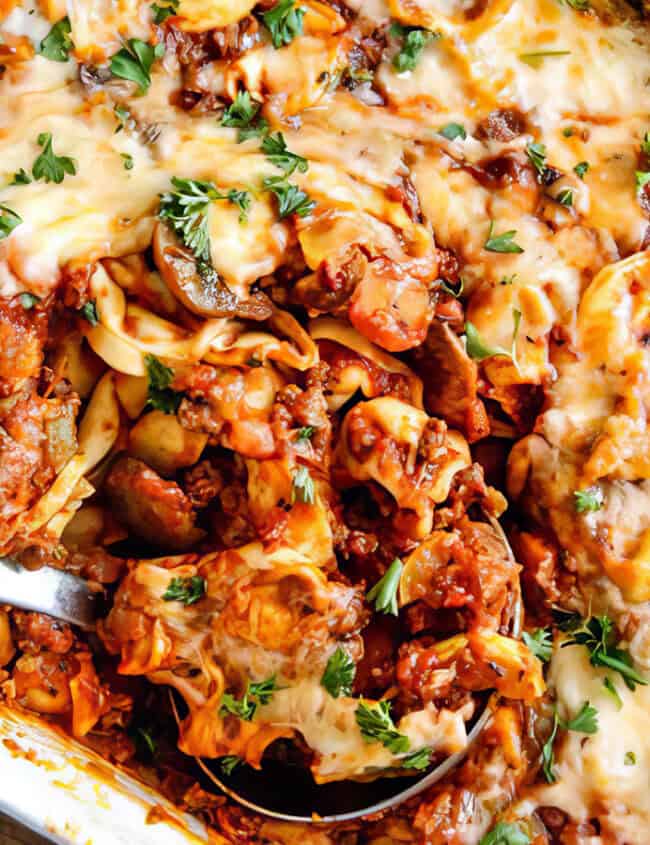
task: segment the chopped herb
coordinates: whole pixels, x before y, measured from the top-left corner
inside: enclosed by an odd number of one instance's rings
[[[573,207],[573,189],[569,187],[563,189],[557,194],[555,198],[558,203],[566,207]]]
[[[248,219],[248,214],[251,204],[251,196],[247,191],[239,190],[233,188],[228,190],[226,194],[217,198],[222,199],[226,199],[238,208],[240,212],[239,217],[239,223],[245,223]]]
[[[642,153],[647,156],[650,156],[650,132],[646,132],[642,141],[641,140],[640,148]]]
[[[238,766],[242,765],[244,761],[239,757],[235,755],[228,755],[219,759],[218,762],[222,772],[226,775],[231,775]]]
[[[519,54],[519,59],[535,69],[539,69],[546,58],[553,58],[566,56],[571,54],[571,51],[563,50],[548,50],[544,51],[536,51]]]
[[[69,58],[69,53],[74,47],[71,35],[71,24],[67,16],[54,24],[47,36],[40,42],[39,53],[46,58],[58,62],[67,62]]]
[[[595,512],[601,509],[604,503],[604,499],[602,491],[599,487],[592,487],[582,490],[574,491],[574,506],[577,513],[588,513]]]
[[[277,176],[279,177],[266,177],[263,181],[263,189],[274,194],[278,202],[278,212],[281,219],[296,213],[301,218],[309,215],[315,207],[317,203],[310,199],[309,195],[301,190],[296,186],[288,182],[285,177]]]
[[[136,734],[136,738],[140,740],[143,746],[150,755],[155,755],[157,746],[155,741],[151,735],[150,731],[143,727],[137,727],[135,732]]]
[[[313,435],[315,430],[313,426],[305,426],[298,430],[296,437],[297,441],[309,440]]]
[[[275,691],[279,689],[276,683],[276,676],[274,675],[264,681],[256,683],[249,682],[242,698],[237,700],[231,693],[223,693],[219,707],[221,715],[228,714],[234,715],[246,721],[252,721],[258,706],[263,706],[269,703]]]
[[[383,576],[366,595],[368,602],[374,602],[376,611],[396,616],[398,615],[397,593],[403,569],[403,563],[399,558],[395,558]]]
[[[174,377],[173,370],[166,366],[153,355],[147,354],[145,359],[148,381],[148,395],[147,404],[154,409],[161,410],[167,414],[176,414],[182,398],[182,393],[173,390],[170,386]]]
[[[291,504],[298,502],[312,505],[315,501],[315,490],[313,480],[310,475],[309,470],[304,466],[300,466],[294,471],[291,495]]]
[[[76,174],[76,165],[72,158],[65,156],[57,156],[54,152],[52,146],[52,134],[48,132],[40,133],[37,139],[38,146],[42,147],[42,151],[36,159],[32,168],[32,175],[35,180],[43,179],[47,183],[53,182],[59,185],[64,179],[66,173],[72,175]]]
[[[258,115],[260,108],[259,104],[252,101],[248,91],[239,91],[232,104],[225,109],[221,119],[221,125],[226,127],[239,129],[238,143],[253,137],[264,136],[268,131],[268,123]]]
[[[550,660],[552,653],[552,647],[553,643],[551,630],[548,628],[537,628],[533,633],[523,632],[522,637],[523,641],[533,654],[545,663]]]
[[[11,182],[9,184],[13,186],[30,184],[32,180],[29,174],[21,167],[14,175]]]
[[[134,163],[132,155],[127,153],[121,153],[120,155],[123,161],[123,166],[125,170],[132,170],[134,166]]]
[[[452,296],[459,299],[463,292],[464,288],[464,280],[461,276],[459,286],[457,290],[455,290],[443,279],[439,279],[440,287],[443,291]]]
[[[306,10],[300,6],[296,7],[295,0],[280,0],[274,6],[262,15],[264,23],[269,30],[274,48],[279,48],[290,43],[296,37],[303,34],[303,18]]]
[[[636,171],[635,174],[637,189],[642,190],[650,180],[650,172],[642,171]]]
[[[503,276],[499,283],[504,286],[511,285],[513,284],[515,279],[518,274],[514,273],[509,276]]]
[[[398,73],[414,70],[425,47],[430,43],[440,37],[439,33],[435,33],[423,28],[413,27],[405,27],[397,23],[393,23],[390,29],[390,34],[394,37],[403,39],[400,50],[393,58],[393,66]]]
[[[530,838],[517,824],[500,822],[483,836],[478,845],[530,845]]]
[[[131,122],[131,116],[130,112],[126,107],[118,105],[114,105],[113,112],[118,121],[118,125],[113,134],[117,134],[125,128]]]
[[[579,628],[582,624],[582,618],[579,613],[564,610],[564,609],[557,607],[552,607],[552,614],[555,625],[558,629],[564,632],[569,632]]]
[[[95,301],[91,300],[83,305],[79,310],[80,315],[93,327],[98,324],[99,320]]]
[[[603,679],[603,686],[605,690],[613,699],[615,703],[618,710],[622,709],[623,702],[613,682],[608,675]]]
[[[197,602],[205,595],[206,583],[204,578],[200,576],[192,576],[188,577],[175,577],[171,579],[167,588],[162,597],[164,601],[181,601],[184,605],[189,606]]]
[[[635,752],[629,751],[625,753],[624,760],[624,765],[628,766],[636,764],[636,757]]]
[[[321,679],[321,684],[333,698],[337,698],[341,695],[347,696],[351,695],[352,687],[356,672],[356,665],[347,652],[339,646],[329,659]]]
[[[438,130],[439,134],[446,138],[448,140],[453,141],[460,137],[464,141],[467,136],[464,126],[460,124],[451,122],[445,125]]]
[[[580,711],[573,719],[569,720],[561,725],[568,730],[588,734],[595,734],[598,730],[598,713],[597,709],[590,705],[588,701],[583,704]]]
[[[577,164],[573,169],[576,175],[582,180],[590,168],[590,164],[586,161],[582,161]]]
[[[270,134],[263,138],[262,145],[262,149],[269,161],[280,169],[284,170],[288,177],[296,170],[302,173],[306,172],[309,166],[307,159],[288,150],[285,140],[281,132],[274,134]]]
[[[591,8],[590,4],[590,0],[559,0],[561,5],[566,5],[573,9],[577,11],[587,11]]]
[[[511,348],[509,351],[501,347],[496,346],[492,347],[485,343],[475,326],[469,321],[465,322],[466,351],[470,358],[480,361],[492,357],[509,357],[516,366],[516,343],[521,317],[521,312],[517,309],[513,309],[513,319],[514,327]]]
[[[575,133],[575,128],[571,126],[567,127],[565,127],[563,131],[563,136],[567,138],[568,138],[572,137]]]
[[[0,240],[1,240],[9,236],[14,229],[23,222],[20,216],[7,206],[0,204]]]
[[[552,730],[547,740],[542,747],[542,771],[547,782],[552,784],[557,780],[554,772],[554,757],[553,746],[559,725],[559,716],[555,710]]]
[[[248,687],[247,694],[256,699],[260,706],[267,705],[271,700],[275,691],[279,689],[276,682],[276,676],[275,674],[261,682],[249,682]]]
[[[433,752],[431,748],[423,748],[414,752],[413,752],[402,759],[402,767],[406,769],[416,770],[420,771],[425,769],[430,765]]]
[[[488,236],[484,246],[487,251],[498,253],[509,253],[516,254],[523,253],[524,249],[515,243],[513,239],[517,234],[516,230],[510,230],[496,236],[493,234],[494,226],[494,221],[490,221],[490,226]]]
[[[22,306],[25,310],[30,310],[36,305],[40,302],[40,298],[32,293],[27,292],[20,294],[19,298]]]
[[[404,754],[410,749],[410,743],[408,737],[398,732],[390,715],[391,706],[389,701],[383,700],[375,703],[360,702],[355,712],[355,718],[363,739],[367,742],[379,742],[389,749],[393,754]]]
[[[617,646],[618,641],[612,621],[607,615],[593,616],[583,622],[579,628],[572,630],[572,638],[562,643],[562,648],[574,645],[583,645],[588,651],[591,665],[611,669],[621,676],[629,689],[634,690],[637,684],[642,685],[647,685],[648,681],[634,669],[632,659],[628,651]]]
[[[161,24],[169,17],[177,14],[179,6],[180,0],[163,0],[162,4],[154,3],[151,6],[152,16],[154,23]]]
[[[155,59],[160,58],[164,55],[165,49],[164,44],[161,42],[153,46],[137,38],[130,38],[122,49],[112,56],[110,64],[110,70],[113,75],[136,83],[140,94],[146,93],[151,83],[150,71]]]
[[[539,181],[541,180],[546,172],[547,168],[546,163],[546,146],[540,143],[529,143],[526,148],[526,152],[529,159],[537,172]]]

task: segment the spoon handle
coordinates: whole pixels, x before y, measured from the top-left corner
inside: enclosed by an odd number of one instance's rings
[[[69,573],[48,567],[44,567],[35,571],[28,570],[10,558],[0,557],[0,604],[6,603],[22,609],[41,612],[73,624],[85,629],[93,629],[96,615],[96,597],[89,590],[85,581]]]

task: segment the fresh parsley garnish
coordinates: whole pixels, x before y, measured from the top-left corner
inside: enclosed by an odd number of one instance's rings
[[[165,51],[165,45],[161,42],[153,46],[137,38],[130,38],[119,51],[112,56],[110,64],[110,70],[113,75],[136,83],[140,94],[145,94],[151,85],[151,68],[155,60],[162,57]]]
[[[121,153],[120,155],[123,161],[123,166],[125,170],[132,170],[134,166],[134,161],[132,155],[127,153]]]
[[[274,6],[262,15],[263,20],[271,35],[273,46],[277,48],[287,45],[296,37],[303,34],[303,19],[306,9],[296,5],[295,0],[280,0]]]
[[[573,169],[576,175],[582,180],[590,168],[590,164],[586,161],[582,161],[577,164]]]
[[[173,390],[170,386],[174,377],[173,370],[165,365],[153,355],[148,354],[144,357],[148,380],[148,395],[147,404],[154,409],[161,410],[167,414],[175,414],[179,408],[182,397],[182,393]]]
[[[408,737],[397,731],[390,714],[391,705],[389,701],[384,700],[371,704],[361,701],[355,712],[355,718],[363,739],[367,742],[379,742],[395,754],[403,754],[410,750],[410,742]]]
[[[438,130],[439,134],[446,138],[448,140],[453,141],[460,137],[464,141],[467,137],[467,133],[463,125],[451,122],[445,125]]]
[[[262,150],[265,154],[268,160],[277,167],[283,170],[288,176],[297,170],[302,173],[306,172],[309,166],[307,159],[297,154],[290,152],[287,147],[286,142],[281,132],[278,132],[274,134],[270,134],[263,138],[262,143]]]
[[[415,27],[406,27],[398,23],[392,23],[390,33],[393,37],[402,39],[401,48],[393,58],[393,66],[398,73],[414,70],[425,47],[430,43],[440,37],[440,34],[426,29]]]
[[[40,298],[34,294],[27,292],[23,292],[19,297],[20,303],[25,310],[30,310],[36,305],[40,302]]]
[[[513,823],[500,822],[483,836],[478,845],[530,845],[530,838],[518,825]]]
[[[7,206],[0,204],[0,240],[1,240],[9,236],[14,229],[23,222],[21,217],[15,212]]]
[[[646,156],[650,156],[650,132],[646,132],[641,142],[640,147],[641,152]]]
[[[329,659],[321,679],[321,684],[333,698],[337,698],[341,695],[347,696],[351,694],[352,687],[356,672],[356,665],[347,652],[339,646]]]
[[[591,665],[611,669],[620,675],[630,690],[634,690],[637,685],[647,685],[648,681],[634,669],[632,659],[628,651],[618,647],[618,641],[612,620],[606,615],[590,617],[577,627],[571,630],[572,637],[561,644],[563,648],[574,645],[583,645],[588,651]]]
[[[636,757],[635,752],[629,751],[625,753],[624,760],[624,765],[628,766],[636,764]]]
[[[95,301],[89,299],[79,310],[80,315],[93,327],[98,324],[99,320]]]
[[[528,157],[535,169],[538,175],[538,180],[542,180],[546,171],[546,146],[540,143],[529,143],[526,148],[526,152]]]
[[[188,577],[175,577],[171,579],[165,592],[162,597],[164,601],[181,601],[184,605],[189,606],[197,602],[205,595],[206,585],[205,579],[200,576],[192,576]]]
[[[314,433],[315,429],[313,426],[305,426],[298,430],[296,437],[296,441],[310,440]]]
[[[315,501],[315,493],[314,482],[306,466],[299,466],[295,471],[293,475],[291,498],[291,504],[298,502],[312,505]]]
[[[59,62],[67,62],[69,58],[69,53],[74,47],[71,35],[71,24],[67,16],[62,19],[52,26],[47,36],[40,42],[39,53],[48,59]]]
[[[636,186],[638,190],[642,190],[650,181],[650,172],[646,171],[635,171]]]
[[[613,682],[608,675],[603,679],[603,686],[605,690],[611,697],[614,701],[618,710],[622,709],[623,702]]]
[[[494,235],[494,221],[491,220],[488,236],[483,247],[488,251],[498,253],[511,253],[516,254],[523,253],[524,249],[517,244],[513,240],[517,233],[517,230],[510,230],[498,235]]]
[[[253,137],[264,136],[268,131],[268,122],[259,116],[260,104],[252,101],[248,91],[239,91],[236,95],[234,101],[225,109],[221,118],[221,125],[226,127],[239,129],[238,143]]]
[[[465,326],[466,348],[467,354],[474,360],[481,361],[491,357],[509,357],[515,365],[517,365],[516,354],[516,343],[521,317],[521,312],[517,309],[513,309],[513,325],[514,323],[512,342],[510,351],[498,346],[491,346],[484,341],[475,326],[470,321],[466,321]]]
[[[574,491],[574,506],[577,513],[588,513],[595,512],[601,509],[604,503],[604,499],[602,491],[599,487],[590,487],[583,490],[578,490]]]
[[[136,742],[139,741],[143,748],[149,755],[154,756],[156,753],[157,747],[156,743],[151,734],[150,730],[141,726],[140,726],[135,729],[135,734]]]
[[[539,69],[546,58],[553,58],[566,56],[571,54],[571,51],[563,50],[545,50],[541,51],[536,51],[519,54],[519,59],[534,69]]]
[[[556,196],[556,201],[560,204],[566,207],[573,207],[573,188],[568,187],[561,190]]]
[[[567,138],[568,138],[572,137],[575,133],[575,128],[571,126],[570,126],[563,128],[563,136]]]
[[[523,632],[522,637],[525,644],[536,657],[545,663],[551,659],[553,642],[551,629],[547,628],[538,628],[531,633]]]
[[[588,11],[591,7],[590,0],[559,0],[560,4],[568,6],[573,9],[577,11]]]
[[[554,752],[553,747],[559,726],[559,718],[556,710],[554,716],[552,729],[548,738],[542,747],[541,755],[542,763],[542,771],[545,778],[548,783],[554,783],[557,779],[554,772]]]
[[[598,730],[598,712],[588,701],[583,704],[581,709],[576,716],[561,725],[568,730],[588,734],[595,734]]]
[[[431,748],[423,748],[414,752],[413,752],[402,759],[402,768],[421,771],[425,769],[430,765],[433,752]]]
[[[226,775],[231,775],[238,766],[242,765],[244,761],[239,757],[235,755],[228,755],[219,759],[218,763],[222,771]]]
[[[9,184],[13,186],[30,184],[32,180],[29,174],[21,167],[14,175],[11,182]]]
[[[398,615],[398,611],[397,594],[403,568],[403,563],[399,558],[395,558],[383,576],[366,595],[368,601],[373,602],[377,611],[396,616]]]
[[[177,14],[179,6],[180,0],[163,0],[163,3],[153,3],[151,6],[152,18],[155,24],[161,24],[169,17]]]
[[[263,181],[263,189],[274,194],[276,197],[278,205],[278,213],[281,219],[293,214],[302,218],[308,216],[316,206],[315,201],[311,200],[308,194],[301,190],[295,185],[289,183],[285,177],[281,176],[275,177],[265,177]]]
[[[113,112],[118,121],[118,125],[113,134],[117,134],[130,124],[131,120],[131,113],[126,107],[119,105],[114,105]]]
[[[66,173],[70,175],[75,175],[77,171],[75,163],[73,159],[67,156],[58,156],[54,153],[52,145],[52,134],[48,132],[40,133],[37,139],[38,146],[42,147],[42,151],[36,159],[32,168],[32,175],[35,180],[41,179],[47,183],[52,182],[59,184],[64,180]]]
[[[237,716],[246,721],[252,721],[258,706],[264,706],[270,702],[274,693],[279,689],[276,682],[275,674],[263,681],[255,683],[249,681],[242,699],[236,699],[232,694],[223,693],[220,704],[220,712],[223,716],[226,713]]]

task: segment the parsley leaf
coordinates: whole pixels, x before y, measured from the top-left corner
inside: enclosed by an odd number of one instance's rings
[[[642,190],[650,181],[650,172],[644,171],[635,171],[635,176],[637,189]]]
[[[603,679],[603,686],[606,692],[611,696],[615,703],[618,710],[622,709],[623,702],[613,682],[608,675]]]
[[[315,429],[313,426],[305,426],[298,430],[296,437],[296,441],[308,440],[313,436]]]
[[[582,623],[582,617],[577,612],[567,611],[558,607],[552,607],[552,614],[555,625],[558,629],[564,632],[570,632],[580,627]]]
[[[393,58],[393,66],[398,73],[414,70],[425,47],[434,40],[439,38],[441,34],[432,32],[426,29],[415,27],[405,27],[395,22],[390,29],[390,35],[403,39],[402,45],[399,51]]]
[[[80,315],[93,327],[98,324],[99,320],[95,301],[91,300],[83,305],[79,310]]]
[[[258,115],[261,105],[252,101],[248,91],[239,91],[231,105],[224,110],[220,124],[226,127],[239,129],[238,143],[256,136],[264,136],[268,131],[268,123]]]
[[[313,480],[310,475],[309,470],[304,466],[299,466],[295,471],[293,477],[291,496],[291,504],[298,502],[306,504],[314,504],[315,500],[315,492]]]
[[[263,189],[274,194],[278,202],[278,212],[281,219],[295,213],[301,218],[309,215],[316,206],[315,201],[311,200],[308,194],[299,189],[298,187],[288,182],[285,177],[279,176],[277,177],[265,177],[263,181]]]
[[[354,679],[356,672],[356,665],[347,652],[339,646],[334,653],[330,656],[321,679],[321,684],[333,698],[337,698],[341,695],[348,696],[351,692]]]
[[[542,771],[547,782],[552,784],[557,780],[554,772],[554,757],[553,746],[559,725],[559,718],[555,710],[552,730],[547,740],[543,745],[541,754],[542,762]]]
[[[578,490],[574,491],[574,505],[577,513],[586,513],[595,512],[601,509],[604,503],[604,499],[602,491],[599,487],[590,487],[583,490]]]
[[[537,628],[533,633],[523,632],[522,637],[523,641],[533,654],[544,663],[549,662],[552,654],[552,632],[547,628]]]
[[[590,168],[590,164],[586,161],[582,161],[577,164],[573,169],[576,175],[582,180]]]
[[[517,233],[516,230],[509,230],[497,236],[493,235],[494,225],[494,221],[490,221],[490,227],[487,239],[483,247],[488,251],[498,253],[512,253],[516,254],[523,253],[524,249],[517,245],[513,240]]]
[[[419,771],[426,769],[430,765],[432,756],[432,749],[427,747],[411,753],[402,759],[402,767],[406,769],[418,770]]]
[[[180,0],[163,0],[162,4],[154,3],[151,6],[152,17],[155,24],[161,24],[169,17],[177,14],[179,6]]]
[[[238,766],[242,765],[244,761],[239,757],[235,755],[228,755],[219,759],[218,763],[222,771],[226,775],[231,775]]]
[[[9,184],[13,186],[30,184],[32,180],[28,173],[21,167],[14,175],[11,182]]]
[[[280,0],[274,6],[262,15],[264,23],[269,30],[274,48],[279,48],[290,43],[297,36],[303,35],[303,18],[306,10],[300,6],[296,8],[295,0]]]
[[[146,753],[152,756],[155,755],[157,748],[156,742],[151,735],[150,731],[144,727],[139,726],[134,730],[136,743],[139,741]]]
[[[148,381],[148,395],[147,404],[154,409],[161,410],[167,414],[176,414],[182,398],[182,393],[173,390],[170,386],[174,377],[173,370],[166,366],[153,355],[147,354],[145,359]]]
[[[537,172],[539,181],[543,178],[546,171],[546,146],[540,143],[529,143],[526,148],[526,152],[529,159]]]
[[[591,665],[612,669],[620,675],[630,690],[634,690],[637,684],[646,686],[649,682],[634,669],[632,659],[628,651],[617,646],[618,640],[611,620],[607,615],[602,616],[593,616],[583,622],[581,626],[572,631],[572,638],[562,643],[562,648],[574,645],[582,645],[588,650]]]
[[[153,46],[137,38],[130,38],[122,49],[112,56],[110,64],[110,70],[113,75],[136,83],[140,94],[144,94],[149,89],[151,82],[150,70],[156,58],[161,58],[164,54],[165,48],[162,42]]]
[[[30,310],[36,305],[40,302],[40,298],[34,294],[27,292],[25,292],[19,295],[20,302],[22,306],[25,310]]]
[[[478,845],[530,845],[530,837],[516,824],[503,822],[499,822],[492,830],[485,834],[480,841]]]
[[[563,57],[571,54],[571,51],[563,50],[547,50],[545,51],[536,51],[519,54],[518,58],[531,67],[538,70],[541,66],[545,58]]]
[[[647,156],[650,156],[650,132],[646,132],[642,141],[641,140],[640,148],[641,152]]]
[[[373,602],[377,611],[396,616],[398,615],[397,593],[403,569],[403,563],[399,558],[395,558],[383,576],[366,595],[368,601]]]
[[[258,706],[264,706],[270,702],[274,692],[279,689],[276,682],[276,676],[273,675],[264,681],[254,683],[249,681],[245,693],[241,699],[236,699],[231,693],[224,693],[221,698],[220,709],[221,714],[227,713],[237,716],[246,721],[252,721]]]
[[[261,706],[267,705],[272,698],[274,692],[279,688],[276,682],[276,674],[263,681],[254,683],[249,682],[248,687],[247,694],[257,699],[258,704]]]
[[[355,712],[355,718],[363,739],[367,742],[379,742],[389,749],[393,754],[401,754],[409,751],[410,743],[408,737],[398,732],[390,715],[390,701],[383,700],[375,703],[360,702]]]
[[[438,130],[439,134],[451,141],[455,140],[458,138],[465,140],[467,136],[467,133],[463,125],[451,122],[445,125]]]
[[[307,159],[288,150],[285,140],[281,132],[277,132],[275,135],[271,134],[263,138],[262,145],[262,149],[269,161],[277,167],[283,170],[289,176],[296,170],[301,173],[305,173],[309,167]]]
[[[125,170],[132,170],[134,166],[134,163],[132,155],[127,153],[121,153],[120,155],[123,161],[123,166]]]
[[[130,124],[131,120],[131,116],[130,112],[126,107],[119,105],[114,105],[113,112],[118,121],[118,125],[113,134],[117,134]]]
[[[574,718],[563,723],[563,727],[568,730],[588,734],[595,734],[598,730],[598,713],[597,709],[590,705],[588,701],[583,704],[578,714]]]
[[[563,189],[557,194],[555,198],[558,203],[566,207],[572,207],[573,203],[573,189],[569,187]]]
[[[561,5],[566,5],[573,9],[577,11],[587,11],[591,8],[590,4],[590,0],[559,0]]]
[[[167,588],[162,597],[164,601],[179,601],[188,606],[198,602],[205,594],[206,583],[204,578],[200,576],[183,577],[175,577],[171,579]]]
[[[0,204],[0,240],[1,240],[9,236],[14,229],[23,222],[21,217],[15,212],[7,206]]]
[[[635,752],[629,751],[625,753],[624,760],[624,765],[628,766],[636,764],[636,757]]]
[[[48,59],[59,62],[67,62],[69,58],[69,53],[74,47],[71,36],[71,24],[67,16],[54,24],[47,36],[40,42],[39,53]]]
[[[513,319],[514,325],[512,342],[510,351],[498,346],[491,347],[482,339],[477,329],[470,321],[466,321],[465,325],[466,347],[467,354],[474,360],[482,361],[486,358],[500,356],[510,358],[516,366],[516,341],[521,319],[521,312],[517,309],[513,309]]]
[[[40,133],[37,139],[38,145],[42,147],[42,151],[35,161],[32,170],[32,175],[35,180],[43,179],[46,183],[53,182],[59,185],[64,179],[66,173],[72,175],[76,174],[76,165],[72,158],[65,156],[58,156],[53,152],[52,143],[52,134],[48,132]]]

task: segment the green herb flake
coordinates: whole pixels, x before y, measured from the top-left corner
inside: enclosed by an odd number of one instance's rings
[[[650,157],[650,132],[646,132],[641,142],[640,147],[641,152],[645,155]]]
[[[280,0],[274,6],[262,15],[263,20],[270,33],[273,45],[276,49],[289,44],[294,38],[303,34],[303,18],[306,10],[300,6],[296,7],[295,0]]]
[[[229,714],[234,715],[245,721],[252,721],[258,707],[268,704],[271,700],[275,691],[279,689],[276,682],[276,675],[272,676],[261,682],[249,682],[242,698],[238,699],[229,693],[224,693],[221,698],[219,711],[221,715]]]
[[[266,177],[263,181],[263,189],[274,194],[277,200],[279,217],[282,219],[294,214],[302,218],[307,216],[312,212],[316,205],[315,201],[311,200],[309,195],[287,181],[285,177]]]
[[[339,646],[329,658],[325,669],[321,679],[321,684],[333,698],[337,698],[342,695],[348,697],[351,693],[356,671],[356,665],[347,652]]]
[[[635,752],[629,751],[625,753],[624,760],[624,765],[629,766],[636,764],[636,757]]]
[[[478,845],[530,845],[531,839],[518,825],[513,823],[500,822],[483,836]]]
[[[587,700],[583,705],[578,714],[573,718],[563,723],[562,726],[566,729],[575,732],[585,733],[590,735],[595,734],[598,730],[598,712]]]
[[[446,138],[448,141],[453,141],[460,138],[464,141],[467,137],[467,132],[462,124],[454,123],[453,122],[445,125],[438,130],[439,134]]]
[[[297,171],[304,174],[308,169],[308,163],[307,159],[288,150],[285,139],[280,131],[274,134],[270,134],[263,138],[262,143],[262,150],[265,154],[268,160],[277,167],[283,170],[288,176]]]
[[[614,700],[617,710],[621,709],[623,705],[623,702],[619,693],[610,677],[606,676],[603,681],[603,685],[604,689],[610,696]]]
[[[40,302],[40,298],[33,294],[28,292],[24,292],[19,295],[20,303],[25,310],[30,310],[34,307]]]
[[[573,136],[575,133],[575,128],[571,126],[563,128],[563,135],[565,138],[569,138]]]
[[[556,711],[554,714],[553,726],[550,734],[543,746],[541,755],[542,763],[542,771],[545,778],[548,783],[554,783],[556,780],[554,769],[554,755],[553,746],[559,725],[559,719]]]
[[[577,164],[573,169],[576,175],[582,180],[590,168],[590,164],[586,161],[582,161]]]
[[[54,153],[52,143],[52,134],[47,131],[38,135],[37,142],[42,151],[36,159],[32,168],[32,175],[35,180],[41,179],[47,183],[53,182],[59,185],[64,179],[66,174],[75,175],[77,171],[74,160],[67,156],[58,156]]]
[[[315,493],[314,482],[306,466],[300,466],[294,471],[293,478],[291,496],[291,504],[298,502],[305,504],[313,505],[315,501]]]
[[[576,11],[588,11],[591,7],[590,0],[559,0],[560,5],[565,5],[571,8]]]
[[[650,172],[644,171],[635,171],[635,177],[637,189],[640,191],[650,182]]]
[[[12,186],[24,185],[29,184],[33,181],[30,176],[23,168],[20,168],[13,176],[12,180],[9,184]]]
[[[583,490],[578,490],[574,491],[574,506],[577,513],[589,513],[598,511],[603,507],[604,501],[604,497],[602,491],[599,487],[590,487]]]
[[[236,128],[240,130],[239,137],[240,142],[256,135],[264,135],[268,129],[267,122],[258,117],[260,105],[252,100],[248,91],[238,91],[233,101],[224,111],[221,118],[221,125],[230,128]]]
[[[523,632],[522,637],[525,644],[538,659],[545,663],[549,662],[551,658],[553,644],[552,631],[548,628],[537,628],[532,633]]]
[[[275,691],[279,689],[276,680],[275,674],[265,680],[260,682],[249,682],[248,686],[247,695],[257,700],[258,704],[262,706],[269,704]]]
[[[156,754],[157,747],[156,743],[151,734],[150,731],[143,727],[137,727],[135,732],[136,734],[136,739],[140,740],[142,745],[152,757]]]
[[[1,240],[9,236],[17,226],[18,226],[23,222],[21,217],[15,212],[7,206],[0,204],[0,240]]]
[[[132,155],[127,153],[121,153],[120,155],[123,161],[123,166],[125,170],[129,171],[133,169],[134,165],[134,161]]]
[[[200,576],[192,576],[188,577],[175,577],[171,579],[166,590],[161,597],[165,601],[177,601],[181,602],[186,606],[192,605],[199,601],[205,595],[206,587],[206,582],[204,578]]]
[[[40,42],[39,53],[46,58],[53,61],[62,62],[67,62],[69,58],[69,53],[74,47],[71,35],[71,24],[67,16],[62,19],[52,26],[47,36]]]
[[[540,51],[536,51],[519,54],[518,58],[525,63],[534,69],[538,69],[542,66],[543,62],[546,58],[557,58],[571,55],[571,51],[563,50],[544,50]]]
[[[165,51],[164,44],[161,42],[153,46],[137,38],[131,38],[126,43],[117,53],[112,56],[110,64],[110,70],[113,75],[136,83],[140,94],[146,94],[151,84],[151,69],[155,60],[162,57]]]
[[[173,390],[170,386],[174,377],[173,370],[165,365],[153,355],[148,354],[144,357],[148,380],[148,395],[147,404],[154,409],[160,410],[167,414],[176,414],[184,394]]]
[[[529,143],[526,148],[526,152],[529,159],[538,174],[538,179],[542,179],[547,169],[546,162],[546,146],[540,143]]]
[[[316,429],[312,426],[305,426],[298,430],[296,437],[297,442],[310,440],[314,433]]]
[[[130,111],[126,107],[119,105],[114,105],[113,112],[118,122],[118,127],[114,130],[114,134],[118,134],[120,132],[132,122]]]
[[[507,357],[511,359],[515,365],[517,364],[516,357],[516,343],[521,317],[521,312],[517,309],[513,309],[513,333],[511,349],[507,350],[498,346],[491,346],[485,342],[476,328],[470,321],[466,321],[465,326],[466,350],[469,357],[479,362],[491,357]]]
[[[93,327],[98,324],[99,320],[95,301],[91,300],[83,305],[79,310],[79,314]]]
[[[365,742],[379,742],[387,748],[394,754],[402,754],[408,752],[410,747],[410,742],[407,736],[401,734],[397,731],[390,714],[391,705],[389,701],[384,700],[374,703],[360,702],[355,712],[355,719]]]
[[[369,602],[374,602],[375,610],[387,614],[398,616],[398,609],[397,594],[403,568],[403,563],[399,558],[395,558],[382,577],[372,588],[367,594],[366,597]]]
[[[390,34],[394,37],[403,39],[400,49],[393,58],[393,67],[399,73],[413,71],[417,65],[423,51],[428,44],[439,38],[440,34],[426,29],[415,27],[405,27],[395,22],[390,29]]]
[[[593,616],[582,622],[580,626],[571,630],[571,638],[562,643],[562,648],[577,645],[583,645],[588,651],[591,665],[612,670],[619,674],[630,690],[634,690],[637,685],[647,685],[648,681],[633,668],[632,658],[628,651],[618,647],[618,641],[612,620],[606,615]]]
[[[160,25],[171,16],[178,14],[180,0],[163,0],[163,3],[153,3],[151,6],[152,18],[154,23]]]
[[[573,201],[574,193],[572,188],[568,187],[563,189],[557,194],[555,198],[558,203],[566,207],[573,207]]]
[[[402,759],[402,768],[407,769],[421,771],[426,769],[430,765],[433,752],[431,748],[423,748],[414,752],[413,752]]]
[[[235,755],[228,755],[219,759],[218,763],[221,770],[225,775],[230,776],[236,768],[243,764],[244,762],[241,758]]]
[[[461,297],[464,289],[464,280],[461,276],[459,286],[457,289],[452,288],[444,279],[438,279],[441,290],[457,299]]]
[[[519,254],[524,252],[524,249],[517,244],[513,240],[517,233],[517,230],[510,230],[498,235],[494,235],[494,221],[490,221],[490,226],[487,238],[484,245],[485,249],[490,252],[508,254]]]

